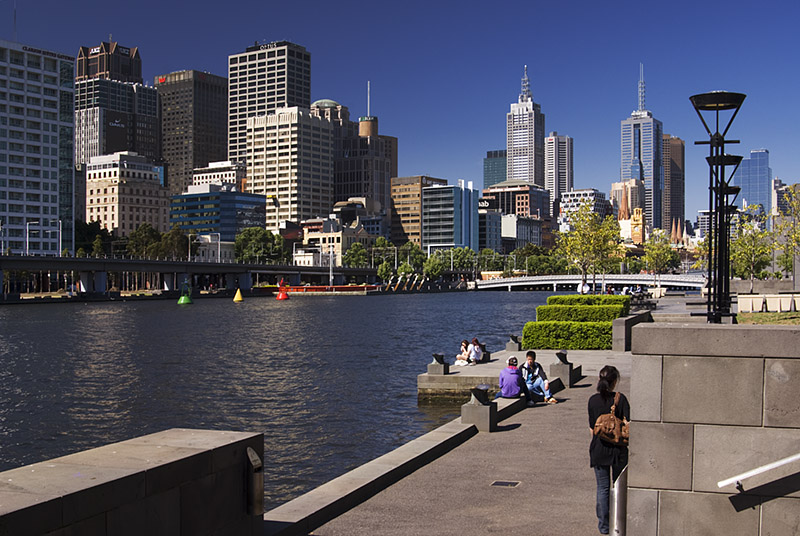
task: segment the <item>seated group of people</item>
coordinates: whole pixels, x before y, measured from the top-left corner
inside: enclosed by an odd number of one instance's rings
[[[477,337],[474,337],[471,342],[464,340],[461,343],[461,352],[456,357],[455,366],[459,366],[474,365],[480,362],[483,354],[482,349]]]
[[[524,393],[528,407],[535,405],[534,396],[541,398],[548,404],[556,404],[557,400],[552,396],[549,387],[549,382],[542,366],[536,362],[536,353],[531,350],[526,353],[526,362],[518,368],[518,362],[516,357],[512,356],[507,359],[507,367],[500,372],[499,379],[500,390],[495,398],[517,398]]]

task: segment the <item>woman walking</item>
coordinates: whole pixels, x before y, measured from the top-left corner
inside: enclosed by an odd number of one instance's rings
[[[594,469],[597,485],[596,513],[598,520],[598,529],[601,534],[609,534],[609,498],[610,488],[628,462],[628,449],[626,445],[616,445],[601,439],[593,434],[589,449],[590,453],[590,466]],[[615,389],[619,380],[619,371],[613,366],[605,366],[600,370],[597,391],[588,401],[588,408],[589,425],[592,431],[599,416],[610,413],[616,394]],[[630,421],[630,405],[624,394],[619,393],[619,400],[613,413],[620,419]]]

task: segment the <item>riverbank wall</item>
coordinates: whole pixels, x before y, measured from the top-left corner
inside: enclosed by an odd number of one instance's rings
[[[219,534],[260,535],[263,523],[263,438],[262,434],[203,430],[171,429],[165,431],[10,470],[0,473],[0,534],[12,536],[77,534],[88,536],[130,536],[146,534],[211,536]]]

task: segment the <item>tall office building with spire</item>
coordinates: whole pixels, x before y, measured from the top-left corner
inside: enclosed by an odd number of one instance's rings
[[[662,228],[662,188],[664,179],[662,154],[663,136],[663,126],[645,106],[645,86],[643,74],[643,66],[640,66],[638,109],[632,113],[630,117],[621,122],[621,182],[633,179],[642,180],[645,188],[645,217],[649,228]]]
[[[545,187],[544,134],[545,130],[544,125],[545,117],[539,104],[533,101],[526,65],[524,69],[524,75],[522,79],[522,87],[518,102],[511,104],[510,111],[507,115],[507,180],[525,180],[541,187]]]

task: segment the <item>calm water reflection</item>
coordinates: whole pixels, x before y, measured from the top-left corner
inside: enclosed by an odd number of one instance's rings
[[[0,471],[172,427],[205,428],[263,432],[265,436],[265,469],[267,505],[275,506],[396,447],[457,416],[458,407],[417,407],[416,380],[435,350],[455,355],[460,340],[476,335],[491,348],[503,346],[509,333],[521,333],[524,322],[535,318],[535,306],[545,302],[546,293],[473,292],[469,293],[363,297],[298,297],[283,303],[263,297],[236,304],[228,300],[198,300],[194,305],[181,307],[170,301],[87,304],[0,306]]]

